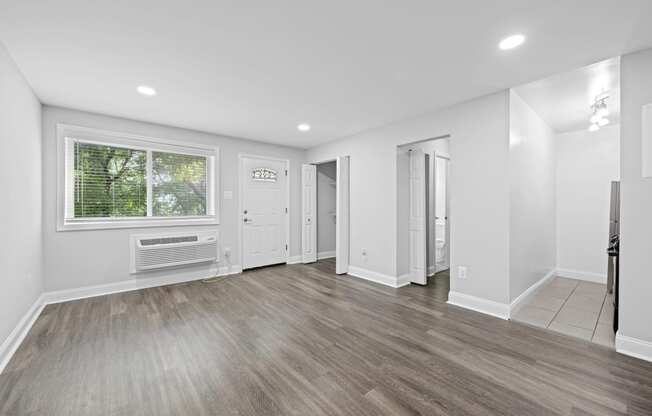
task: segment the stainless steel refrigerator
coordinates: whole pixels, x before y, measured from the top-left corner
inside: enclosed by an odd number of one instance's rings
[[[614,238],[619,236],[620,201],[620,185],[619,181],[611,181],[610,206],[609,229],[609,235],[608,248],[612,245]],[[609,255],[608,259],[607,278],[608,276],[607,286],[609,294],[613,292],[615,276],[615,258]]]
[[[617,181],[611,181],[610,211],[609,226],[609,240],[607,249],[608,259],[608,274],[607,289],[609,293],[614,293],[613,300],[614,307],[613,328],[615,333],[618,329],[619,277],[619,236],[620,214],[620,183]]]

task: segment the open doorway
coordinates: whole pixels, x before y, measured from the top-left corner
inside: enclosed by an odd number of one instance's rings
[[[343,274],[348,272],[349,254],[349,157],[340,157],[334,160],[330,160],[303,165],[302,170],[302,263],[314,263],[320,270],[332,273]]]
[[[331,161],[322,163],[316,165],[316,174],[317,178],[316,182],[317,208],[316,212],[317,224],[316,228],[317,232],[317,263],[321,263],[321,268],[335,273],[336,251],[336,224],[337,220],[336,205],[337,188],[336,175],[337,166],[335,161]]]
[[[449,269],[450,265],[450,221],[451,217],[450,200],[450,183],[449,179],[450,165],[449,137],[442,137],[399,146],[397,150],[398,194],[398,268],[400,279],[428,287],[436,298],[442,301],[447,301],[450,285]]]
[[[510,213],[511,217],[511,268],[510,297],[516,306],[512,313],[512,319],[545,328],[613,348],[618,319],[614,319],[618,306],[617,261],[618,247],[620,152],[620,59],[616,57],[514,88],[510,93],[510,171],[512,176]],[[554,269],[542,276],[533,266],[543,270]]]

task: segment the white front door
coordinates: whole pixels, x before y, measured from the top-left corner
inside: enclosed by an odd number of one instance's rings
[[[317,200],[316,165],[308,164],[302,165],[302,263],[309,263],[317,261],[317,225],[316,220]]]
[[[423,285],[427,283],[427,202],[426,197],[427,193],[426,168],[427,159],[423,151],[419,149],[412,149],[409,154],[409,222],[408,226],[409,232],[409,273],[411,282]]]
[[[286,227],[288,219],[287,194],[288,190],[287,171],[287,161],[241,156],[240,177],[242,188],[240,220],[242,221],[243,239],[242,247],[243,253],[242,265],[244,269],[258,267],[287,262],[288,250],[287,244]]]

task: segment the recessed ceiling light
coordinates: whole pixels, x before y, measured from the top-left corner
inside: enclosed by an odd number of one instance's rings
[[[137,91],[142,95],[148,96],[152,96],[156,95],[156,90],[153,88],[149,86],[143,85],[141,85],[137,87]]]
[[[525,36],[521,34],[516,34],[503,39],[499,42],[499,48],[502,50],[507,50],[515,48],[523,44],[525,40]]]
[[[311,128],[312,127],[308,124],[306,123],[302,123],[297,126],[297,129],[302,132],[306,132],[310,130]]]

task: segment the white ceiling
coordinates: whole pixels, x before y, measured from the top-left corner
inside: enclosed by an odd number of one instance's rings
[[[484,0],[330,0],[326,1],[120,0],[98,2],[85,0],[0,0],[0,37],[44,103],[305,148],[430,111],[468,99],[652,45],[651,0],[577,0],[571,1],[505,0],[488,2]],[[503,36],[519,32],[526,34],[527,42],[517,50],[500,51],[496,45]],[[135,93],[138,84],[153,85],[160,94],[148,99]],[[314,128],[308,133],[297,132],[296,124],[306,121]]]
[[[610,97],[606,101],[609,112],[609,120],[612,125],[620,121],[620,59],[617,57],[577,69],[557,74],[550,77],[515,88],[515,91],[554,130],[559,133],[579,130],[588,128],[590,118],[592,114],[591,106],[598,95],[606,94]]]

